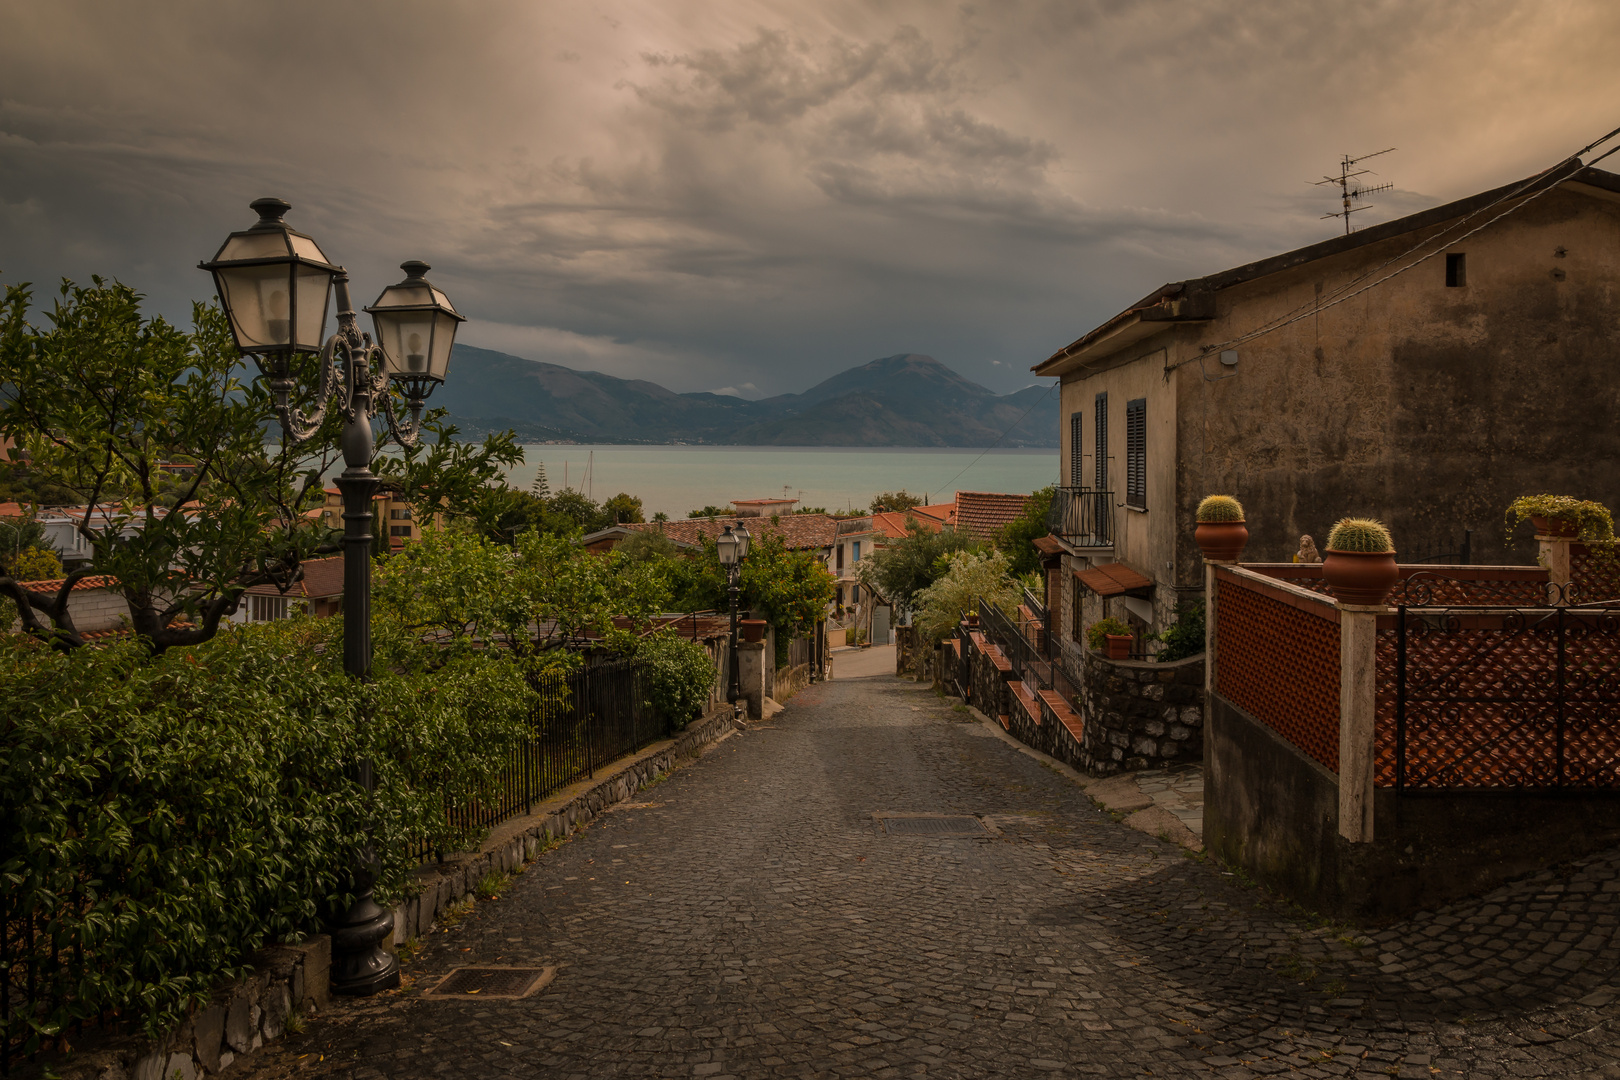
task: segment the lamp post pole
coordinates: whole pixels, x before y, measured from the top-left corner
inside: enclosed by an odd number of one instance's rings
[[[344,504],[344,668],[349,676],[365,681],[371,671],[370,596],[373,509],[379,481],[370,468],[378,443],[371,421],[382,412],[390,436],[403,447],[416,444],[424,401],[444,377],[460,316],[446,297],[426,280],[427,263],[402,263],[407,279],[385,289],[368,311],[373,317],[378,341],[360,331],[344,268],[329,261],[312,238],[291,229],[283,219],[290,205],[270,197],[251,204],[261,217],[253,228],[231,234],[214,258],[200,267],[211,272],[238,349],[255,360],[270,387],[287,446],[310,440],[322,430],[330,406],[340,410],[343,421],[339,444],[346,468],[336,480]],[[393,915],[376,903],[372,892],[381,866],[372,842],[375,827],[368,822],[340,882],[354,898],[347,909],[327,914],[332,941],[331,989],[338,994],[367,995],[400,985],[398,961],[381,947],[393,929]],[[299,353],[319,356],[319,382],[309,414],[294,405],[293,356]],[[353,778],[369,796],[375,789],[373,762],[364,756],[354,763]],[[323,340],[329,293],[337,301],[337,332]],[[402,390],[410,417],[396,417],[393,388]]]
[[[729,651],[728,664],[729,678],[728,699],[734,709],[740,697],[740,674],[738,670],[738,604],[739,598],[738,567],[734,565],[727,568],[730,617]]]
[[[717,555],[727,574],[730,615],[730,630],[728,652],[728,699],[734,710],[741,696],[738,656],[738,634],[739,574],[741,562],[746,557],[751,541],[751,535],[739,520],[734,528],[728,524],[716,541]]]

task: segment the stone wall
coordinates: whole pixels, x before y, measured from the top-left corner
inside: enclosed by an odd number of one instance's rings
[[[775,693],[772,697],[779,703],[784,702],[811,683],[815,665],[808,663],[793,666],[777,669],[774,678]]]
[[[1081,712],[1084,723],[1081,769],[1094,775],[1103,775],[1202,759],[1203,747],[1205,662],[1203,654],[1173,663],[1109,660],[1097,651],[1087,650],[1084,660]]]

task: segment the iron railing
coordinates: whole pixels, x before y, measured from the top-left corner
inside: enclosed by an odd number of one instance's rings
[[[1081,680],[1066,669],[1060,651],[1047,656],[1036,648],[1001,611],[981,598],[979,602],[980,626],[987,640],[996,644],[1011,665],[1015,675],[1033,691],[1054,690],[1078,713]]]
[[[1047,621],[1047,610],[1045,602],[1026,587],[1022,589],[1023,603],[1034,617],[1040,621],[1045,629],[1050,632],[1050,627]]]
[[[1047,519],[1048,530],[1071,547],[1093,549],[1112,548],[1114,543],[1114,513],[1113,492],[1081,487],[1058,487],[1055,491]]]
[[[1386,648],[1393,637],[1394,695],[1393,746],[1381,746],[1398,795],[1474,789],[1558,792],[1620,789],[1620,630],[1620,611],[1613,603],[1539,608],[1397,606],[1393,631],[1382,634]]]
[[[517,814],[530,812],[535,804],[580,778],[592,778],[596,769],[668,735],[669,721],[648,704],[646,671],[632,661],[614,661],[587,667],[557,680],[542,692],[541,701],[531,715],[529,737],[513,753],[493,785],[488,799],[446,806],[445,820],[450,832],[465,833],[497,824]],[[444,855],[430,839],[414,843],[411,854],[423,863]]]

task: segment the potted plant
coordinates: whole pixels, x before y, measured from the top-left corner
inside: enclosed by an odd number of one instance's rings
[[[1530,519],[1537,534],[1542,536],[1576,538],[1589,542],[1600,543],[1614,540],[1612,515],[1605,505],[1589,500],[1580,500],[1573,497],[1541,494],[1518,497],[1510,505],[1505,516],[1510,540],[1512,530],[1526,519]]]
[[[1196,511],[1195,539],[1205,559],[1211,561],[1238,561],[1248,538],[1243,507],[1236,498],[1226,495],[1211,495],[1202,500]]]
[[[1390,532],[1382,523],[1372,519],[1344,518],[1332,527],[1323,561],[1323,576],[1332,594],[1342,603],[1356,605],[1381,605],[1400,576]]]
[[[1128,659],[1135,638],[1129,627],[1118,619],[1108,617],[1089,625],[1086,632],[1088,643],[1092,649],[1104,652],[1110,660],[1121,660]]]

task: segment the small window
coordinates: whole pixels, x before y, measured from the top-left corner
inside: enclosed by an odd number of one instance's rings
[[[861,541],[854,541],[852,544],[852,563],[859,563],[861,556]]]
[[[1069,478],[1070,486],[1078,488],[1083,487],[1085,483],[1082,466],[1082,440],[1083,414],[1077,411],[1070,415],[1070,474]]]
[[[397,537],[408,537],[412,535],[412,528],[408,525],[396,525],[390,527],[390,535]]]
[[[1457,288],[1466,286],[1466,256],[1462,253],[1446,254],[1445,284],[1449,288]]]
[[[845,566],[845,544],[838,544],[836,552],[836,569],[841,572]]]
[[[1071,601],[1071,640],[1081,644],[1084,640],[1083,611],[1083,600],[1078,580],[1071,578],[1069,585],[1069,590]]]
[[[851,604],[859,604],[861,595],[860,591],[860,587],[857,585],[851,587]]]
[[[843,606],[844,600],[844,591],[842,586],[837,586],[835,589],[835,599],[838,606]]]
[[[1107,456],[1107,392],[1097,393],[1095,400],[1094,437],[1096,446],[1095,459],[1095,488],[1099,491],[1108,491]]]
[[[1145,461],[1146,443],[1145,412],[1146,398],[1130,400],[1127,404],[1127,424],[1126,505],[1142,509],[1146,509],[1145,476]]]

